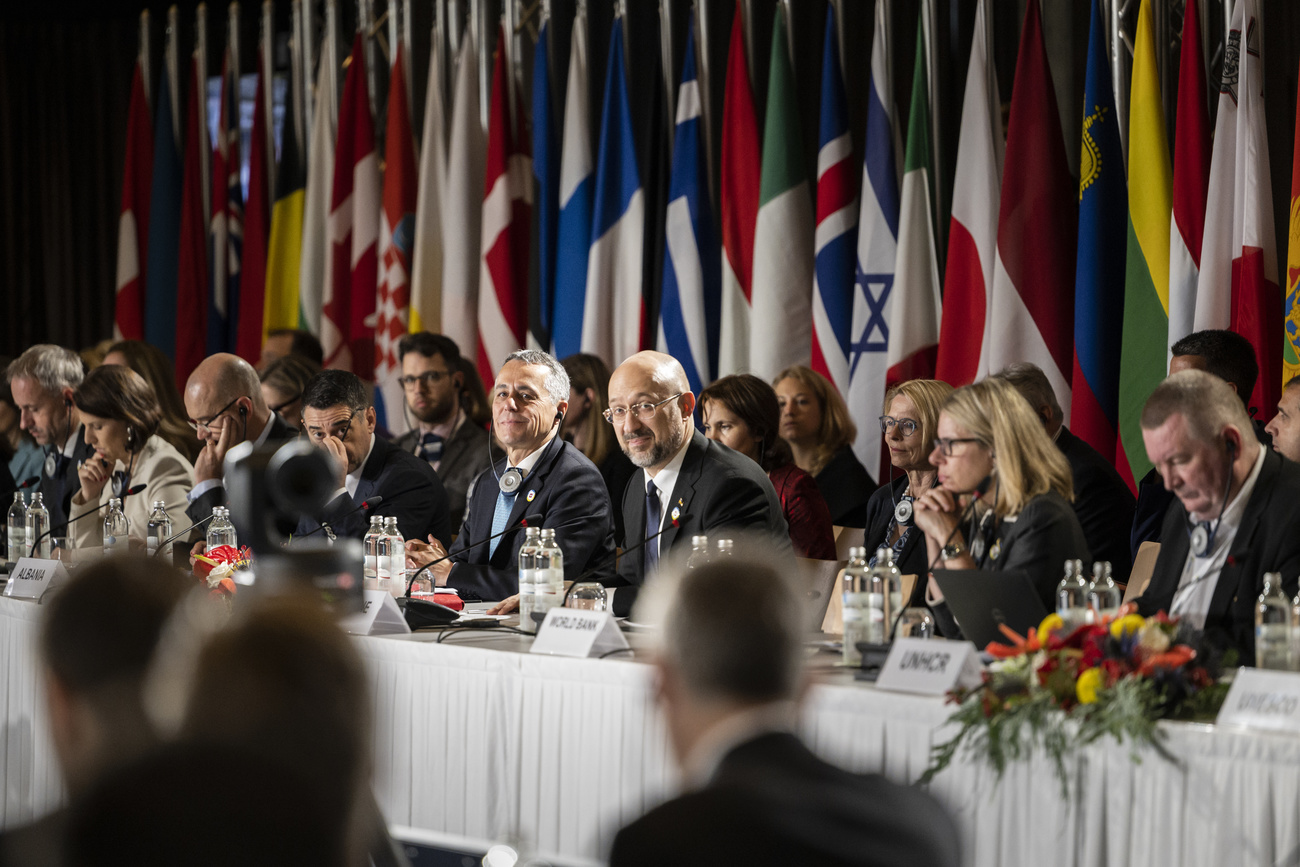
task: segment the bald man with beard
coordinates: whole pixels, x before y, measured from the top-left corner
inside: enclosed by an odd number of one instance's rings
[[[622,500],[625,534],[620,546],[627,551],[619,560],[618,583],[626,586],[614,595],[615,614],[628,613],[637,591],[673,546],[690,545],[692,535],[726,536],[728,530],[750,530],[768,535],[776,549],[790,553],[789,535],[779,499],[767,475],[755,461],[705,437],[695,426],[693,415],[696,402],[681,364],[664,353],[645,351],[632,356],[616,369],[610,380],[608,416],[622,450],[639,469],[630,479]]]

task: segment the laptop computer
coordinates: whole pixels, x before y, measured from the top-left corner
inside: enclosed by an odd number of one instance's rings
[[[999,624],[1005,624],[1020,635],[1025,635],[1029,627],[1037,627],[1048,614],[1027,572],[1018,570],[1000,571],[972,570],[935,570],[933,574],[949,608],[966,638],[982,649],[991,641],[1006,642],[1006,637],[999,629]]]

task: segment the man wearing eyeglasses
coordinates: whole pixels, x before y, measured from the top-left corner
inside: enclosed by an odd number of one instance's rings
[[[465,512],[468,491],[475,477],[485,470],[500,453],[489,451],[489,437],[485,429],[473,423],[461,405],[461,392],[464,386],[464,375],[459,371],[460,353],[454,341],[444,335],[420,332],[403,336],[397,345],[402,374],[399,380],[404,390],[405,407],[414,424],[412,430],[393,441],[398,447],[423,459],[437,472],[448,495],[451,526],[459,527]]]
[[[618,580],[627,587],[615,593],[615,614],[627,614],[639,588],[674,544],[690,544],[692,535],[713,535],[735,529],[750,529],[768,534],[780,551],[791,552],[787,523],[778,497],[768,477],[754,460],[707,438],[695,428],[693,414],[696,402],[683,368],[673,357],[659,352],[644,351],[631,356],[611,375],[608,408],[604,416],[614,427],[621,449],[642,472],[633,475],[624,493],[622,505],[626,538],[621,542],[626,553],[619,559]]]
[[[282,421],[268,406],[262,393],[259,377],[253,367],[238,356],[221,353],[205,358],[188,378],[183,396],[190,426],[204,445],[194,463],[195,484],[188,496],[187,516],[192,525],[211,517],[213,507],[226,504],[222,465],[227,452],[236,445],[249,440],[256,447],[268,442],[281,442],[296,438],[297,431]],[[195,553],[201,553],[202,548],[196,545]]]
[[[446,493],[436,472],[423,460],[374,435],[377,419],[371,400],[371,390],[351,371],[323,370],[307,384],[303,399],[303,425],[308,441],[335,457],[338,470],[336,494],[318,515],[301,519],[296,533],[305,534],[327,526],[335,536],[363,539],[371,514],[396,517],[399,530],[406,539],[422,539],[431,536],[446,544],[451,536]],[[373,511],[358,508],[365,500],[377,495],[384,499]]]

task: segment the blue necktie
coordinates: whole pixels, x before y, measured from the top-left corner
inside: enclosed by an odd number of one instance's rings
[[[657,489],[652,481],[647,481],[645,506],[646,518],[645,538],[649,538],[659,532],[662,516],[662,508]],[[645,576],[657,569],[659,558],[658,539],[646,543],[645,549]]]
[[[431,463],[440,460],[443,450],[444,438],[438,435],[433,433],[425,433],[422,437],[419,446],[419,456],[424,460]]]
[[[504,531],[508,523],[515,499],[518,494],[518,488],[514,493],[508,494],[504,492],[500,492],[497,499],[493,516],[490,536],[498,536],[489,543],[489,559],[493,556],[502,538],[497,535]]]

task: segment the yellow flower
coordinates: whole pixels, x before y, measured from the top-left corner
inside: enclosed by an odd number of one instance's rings
[[[1045,641],[1047,636],[1052,632],[1064,629],[1064,621],[1057,613],[1050,613],[1043,619],[1038,628],[1037,633],[1041,640]]]
[[[1110,626],[1110,632],[1113,637],[1117,639],[1122,639],[1125,635],[1136,632],[1144,626],[1146,622],[1144,618],[1136,614],[1130,614],[1113,621]]]
[[[1080,704],[1090,704],[1096,702],[1098,690],[1104,686],[1104,679],[1102,671],[1097,667],[1087,669],[1081,673],[1076,682],[1076,694]]]

